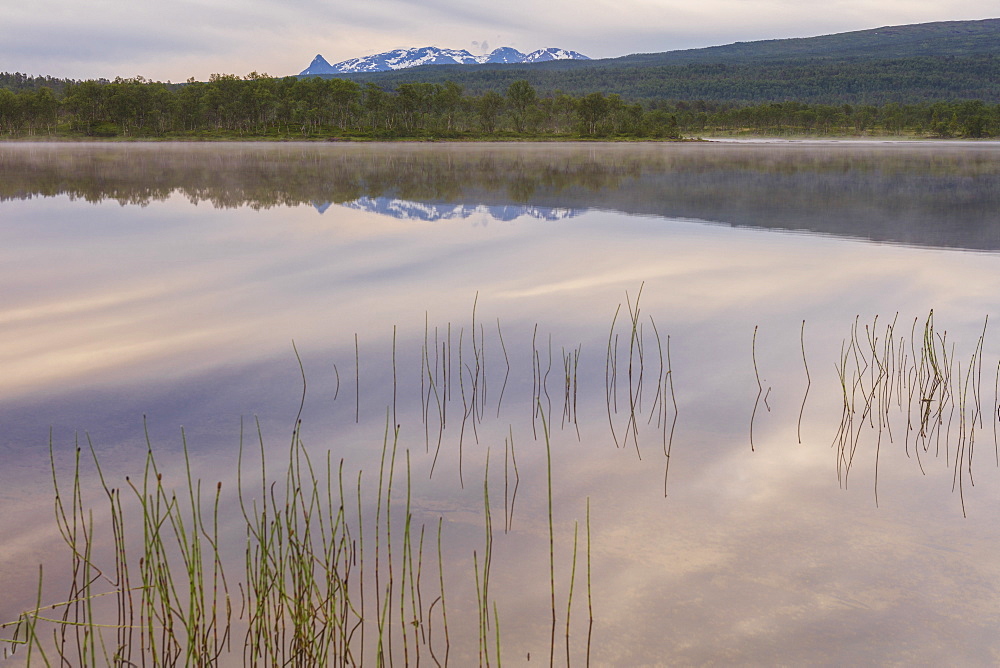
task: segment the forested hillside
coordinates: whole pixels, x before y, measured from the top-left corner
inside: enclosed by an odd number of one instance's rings
[[[515,80],[526,79],[543,94],[562,92],[576,95],[596,90],[638,101],[663,100],[703,100],[719,102],[754,103],[792,100],[822,104],[855,104],[914,103],[950,99],[977,99],[1000,103],[1000,58],[991,54],[961,58],[924,57],[903,59],[846,61],[831,62],[822,60],[755,63],[711,63],[662,66],[581,67],[572,69],[496,68],[488,71],[476,66],[470,73],[467,67],[430,67],[373,75],[351,75],[352,80],[394,88],[403,83],[455,81],[474,94],[502,90]]]
[[[977,21],[952,21],[885,27],[805,38],[779,39],[750,42],[739,42],[727,45],[650,54],[638,54],[595,62],[598,66],[622,64],[670,65],[739,62],[787,61],[801,58],[842,60],[847,59],[873,59],[929,57],[963,57],[986,54],[995,54],[1000,33],[1000,19],[988,19]]]
[[[597,90],[632,100],[704,100],[718,102],[756,103],[792,100],[821,104],[903,104],[952,99],[978,99],[988,102],[1000,102],[1000,57],[1000,18],[981,21],[947,22],[891,27],[801,39],[772,40],[654,54],[638,54],[613,59],[582,61],[559,61],[527,66],[430,66],[385,73],[350,75],[353,80],[392,88],[402,83],[455,81],[476,95],[489,90],[501,91],[515,80],[526,79],[543,94],[562,92],[577,95]]]

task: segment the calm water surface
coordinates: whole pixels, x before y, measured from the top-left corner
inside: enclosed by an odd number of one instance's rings
[[[301,440],[316,461],[342,467],[354,491],[361,470],[366,522],[373,522],[387,425],[399,425],[393,511],[400,522],[406,502],[404,452],[410,457],[412,530],[426,529],[420,619],[444,657],[435,543],[440,520],[452,664],[479,662],[476,586],[487,544],[486,483],[493,534],[488,605],[500,623],[502,661],[514,665],[549,661],[552,624],[545,431],[551,436],[557,663],[607,665],[731,663],[995,664],[1000,658],[1000,476],[996,447],[999,338],[994,332],[1000,275],[1000,145],[986,143],[868,144],[704,144],[665,145],[0,145],[0,457],[0,623],[36,605],[39,563],[44,565],[43,602],[65,601],[70,558],[54,524],[49,443],[64,482],[77,444],[92,442],[112,487],[142,475],[148,433],[168,487],[184,488],[181,429],[205,490],[223,482],[222,536],[237,619],[246,531],[236,500],[239,431],[260,432],[267,461],[279,479],[301,403]],[[85,465],[83,494],[94,508],[99,551],[109,543],[99,483]],[[949,394],[930,388],[924,336],[932,323],[931,347]],[[248,498],[260,497],[259,453],[240,476]],[[227,664],[242,664],[243,635],[235,633]],[[429,645],[413,641],[408,657],[432,663]],[[370,630],[363,660],[375,662]],[[400,548],[401,523],[386,540]],[[404,662],[399,635],[391,652]]]

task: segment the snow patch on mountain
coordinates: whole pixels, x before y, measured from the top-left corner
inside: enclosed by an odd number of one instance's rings
[[[466,50],[445,49],[436,47],[422,47],[418,48],[399,49],[365,57],[346,60],[332,65],[321,55],[317,55],[306,69],[301,72],[301,76],[325,74],[337,74],[390,71],[425,65],[515,64],[541,62],[555,60],[590,60],[587,56],[574,51],[557,48],[541,49],[525,54],[511,47],[500,47],[487,54],[475,56]]]
[[[523,62],[530,63],[558,60],[590,59],[576,52],[557,48],[547,48],[534,51],[526,55]]]
[[[524,62],[526,55],[511,47],[500,47],[485,55],[478,58],[477,61],[481,63],[498,63],[503,64]]]

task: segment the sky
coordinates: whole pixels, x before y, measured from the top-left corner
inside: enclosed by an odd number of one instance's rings
[[[429,46],[467,50],[477,55],[504,45],[526,52],[547,47],[570,49],[597,58],[719,45],[742,41],[810,36],[904,24],[1000,17],[1000,0],[828,0],[818,3],[793,0],[426,0],[94,0],[84,3],[77,0],[3,0],[0,9],[0,71],[82,79],[142,76],[161,81],[205,80],[213,73],[291,75],[305,69],[317,53],[332,63],[399,48]]]

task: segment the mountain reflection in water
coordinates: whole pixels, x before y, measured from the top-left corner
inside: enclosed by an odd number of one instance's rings
[[[0,200],[62,195],[93,201],[110,200],[143,206],[179,193],[194,203],[207,202],[219,208],[312,205],[322,213],[333,203],[401,218],[431,220],[482,214],[503,222],[523,216],[556,221],[593,209],[769,229],[795,230],[919,246],[1000,251],[1000,166],[994,145],[969,143],[698,144],[556,145],[331,145],[313,144],[110,145],[48,144],[7,145],[0,152]]]
[[[418,202],[386,197],[362,197],[354,201],[342,203],[343,207],[384,215],[403,220],[431,221],[469,218],[475,216],[487,217],[497,221],[508,222],[521,217],[526,217],[549,221],[562,220],[580,215],[584,210],[524,205],[487,205],[426,202]],[[313,203],[319,213],[325,213],[332,203]]]

